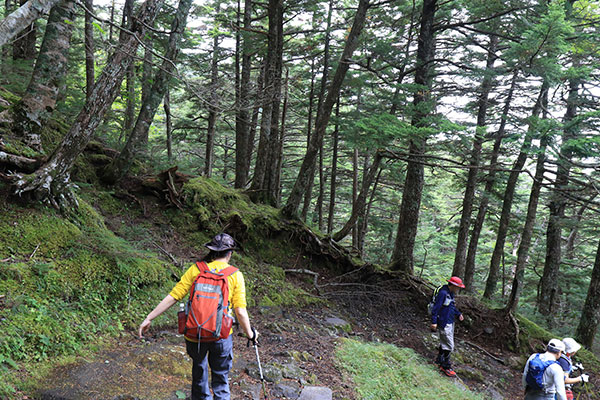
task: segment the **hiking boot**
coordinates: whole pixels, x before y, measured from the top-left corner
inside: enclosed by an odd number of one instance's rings
[[[439,366],[440,369],[446,376],[451,377],[456,377],[456,374],[451,367],[447,368],[442,367],[444,366]]]

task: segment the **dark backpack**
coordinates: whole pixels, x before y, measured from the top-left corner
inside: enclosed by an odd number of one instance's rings
[[[196,278],[190,290],[190,296],[185,308],[186,322],[182,333],[188,338],[202,342],[209,342],[227,338],[230,333],[234,319],[228,313],[229,287],[227,277],[238,271],[236,267],[230,266],[218,272],[211,271],[205,262],[196,262],[200,272]]]
[[[428,303],[427,307],[429,316],[433,315],[432,314],[433,307],[435,303],[436,298],[439,293],[440,289],[445,285],[441,285],[435,289],[433,293],[431,301]]]
[[[539,352],[536,356],[529,361],[528,371],[526,375],[526,382],[528,387],[535,390],[544,390],[543,379],[543,375],[546,369],[551,365],[558,362],[556,360],[542,361]]]

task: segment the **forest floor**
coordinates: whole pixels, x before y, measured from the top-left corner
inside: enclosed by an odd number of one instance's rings
[[[346,337],[367,341],[391,343],[398,346],[411,348],[421,355],[423,362],[432,364],[437,352],[437,334],[430,332],[425,305],[427,300],[411,287],[398,285],[380,289],[369,286],[346,275],[343,283],[323,270],[319,272],[322,285],[318,292],[311,279],[292,273],[286,278],[326,301],[303,307],[249,307],[252,323],[261,333],[259,351],[269,399],[296,398],[303,386],[324,386],[333,390],[333,399],[360,399],[350,378],[336,361],[335,350],[341,338]],[[35,397],[46,400],[113,399],[125,400],[152,399],[172,400],[190,398],[191,364],[185,353],[184,340],[176,334],[174,329],[152,328],[146,339],[139,339],[134,331],[125,332],[105,349],[93,356],[78,359],[55,370]],[[519,399],[522,395],[520,379],[521,357],[507,350],[492,327],[483,331],[478,319],[469,319],[469,302],[465,300],[465,314],[469,328],[457,325],[454,361],[459,378],[452,380],[458,385],[483,394],[485,399]],[[236,334],[234,338],[234,367],[230,376],[233,399],[263,399],[254,348]],[[175,257],[188,260],[197,255],[174,235],[159,235],[157,231],[153,240]],[[123,220],[122,216],[105,215],[107,227],[115,229]],[[294,268],[296,257],[290,256],[289,264],[281,268]],[[139,222],[132,218],[128,223],[133,224]],[[459,309],[462,297],[458,298]],[[147,221],[149,216],[140,217]]]

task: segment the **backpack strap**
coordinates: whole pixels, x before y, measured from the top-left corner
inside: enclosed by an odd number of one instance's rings
[[[230,266],[227,267],[219,272],[221,274],[226,277],[227,277],[233,274],[238,271],[238,268],[235,267],[230,265]]]
[[[206,271],[209,270],[207,263],[204,261],[197,261],[196,264],[200,272]]]

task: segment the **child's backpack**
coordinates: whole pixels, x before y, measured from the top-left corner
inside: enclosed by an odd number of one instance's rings
[[[552,364],[557,363],[557,360],[542,361],[539,353],[529,361],[528,371],[526,375],[526,381],[527,385],[532,389],[537,390],[544,390],[543,379],[543,375],[546,369]]]
[[[232,265],[218,272],[211,271],[205,262],[196,262],[200,272],[196,278],[190,290],[190,296],[185,308],[186,322],[182,333],[188,338],[202,342],[209,342],[227,338],[232,328],[233,318],[228,312],[229,289],[227,277],[239,270]]]
[[[427,304],[428,315],[431,316],[432,314],[433,307],[437,296],[438,295],[440,290],[443,286],[443,285],[438,286],[433,292],[432,298],[428,305]]]

